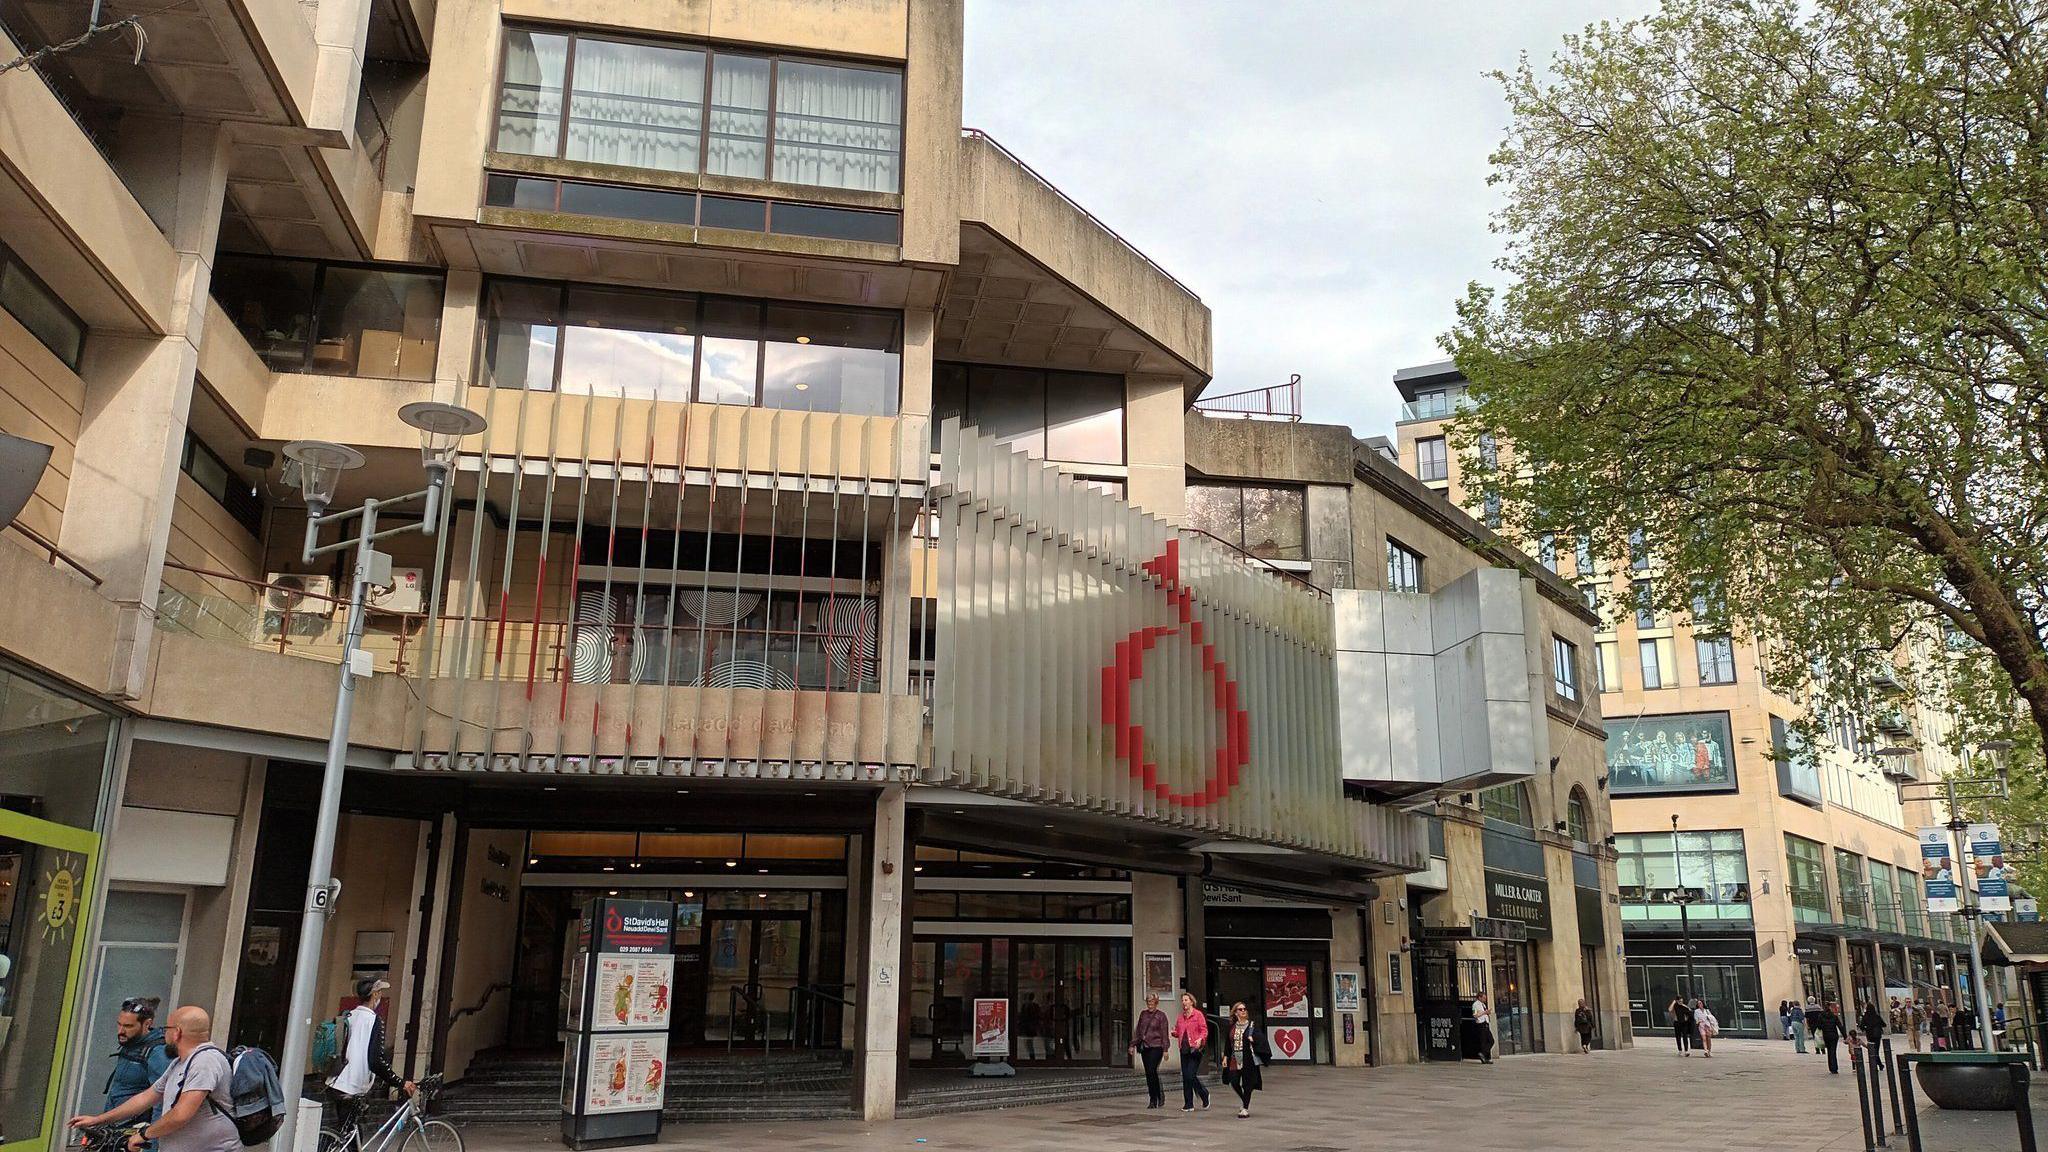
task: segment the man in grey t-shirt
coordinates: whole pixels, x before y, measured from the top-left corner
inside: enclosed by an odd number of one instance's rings
[[[231,1101],[231,1060],[220,1047],[211,1043],[209,1014],[194,1005],[173,1011],[165,1030],[165,1050],[176,1059],[152,1085],[112,1110],[96,1115],[73,1117],[70,1128],[122,1123],[148,1115],[163,1101],[161,1114],[128,1140],[131,1152],[139,1152],[148,1141],[155,1140],[160,1152],[237,1152],[242,1147],[238,1131],[226,1113]]]

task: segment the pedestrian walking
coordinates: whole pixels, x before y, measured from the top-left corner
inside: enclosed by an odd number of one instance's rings
[[[400,1088],[409,1096],[417,1089],[414,1083],[399,1076],[389,1063],[382,1016],[375,1010],[385,999],[390,986],[385,980],[367,978],[357,982],[358,1004],[346,1014],[346,1032],[341,1054],[342,1068],[326,1081],[327,1099],[334,1106],[337,1122],[344,1132],[357,1125],[371,1089],[378,1084]]]
[[[1816,998],[1809,996],[1805,1003],[1803,1015],[1807,1037],[1813,1041],[1813,1050],[1816,1055],[1823,1054],[1823,1049],[1820,1034],[1820,1023],[1825,1010]]]
[[[1241,1103],[1237,1118],[1249,1118],[1252,1094],[1262,1087],[1262,1066],[1271,1059],[1270,1045],[1263,1028],[1251,1020],[1245,1002],[1239,1001],[1232,1006],[1229,1036],[1225,1046],[1223,1079],[1236,1091]]]
[[[1789,1000],[1781,1000],[1778,1010],[1778,1016],[1781,1026],[1782,1038],[1787,1041],[1792,1041],[1794,1037],[1794,1008]]]
[[[1193,1111],[1195,1098],[1199,1096],[1205,1111],[1210,1105],[1210,1093],[1199,1077],[1199,1070],[1209,1031],[1207,1018],[1198,1005],[1192,993],[1184,991],[1180,997],[1181,1011],[1170,1033],[1180,1043],[1181,1075],[1184,1098],[1183,1112]]]
[[[1712,1058],[1712,1041],[1719,1031],[1718,1019],[1702,999],[1695,998],[1693,1005],[1694,1029],[1698,1042],[1706,1058]]]
[[[232,1067],[226,1052],[211,1042],[209,1014],[197,1006],[183,1006],[171,1013],[165,1030],[164,1047],[174,1060],[150,1086],[117,1106],[97,1115],[72,1117],[70,1128],[117,1124],[161,1112],[128,1139],[129,1152],[138,1152],[153,1140],[163,1152],[240,1152],[243,1146],[235,1123],[230,1119]]]
[[[1693,1043],[1695,1021],[1693,1011],[1682,997],[1674,997],[1667,1007],[1667,1016],[1672,1027],[1677,1049],[1682,1056],[1689,1056]]]
[[[117,1012],[115,1032],[118,1047],[113,1056],[115,1062],[103,1089],[105,1096],[104,1111],[111,1111],[152,1086],[174,1060],[166,1049],[164,1030],[155,1026],[155,1016],[159,1000],[153,997],[133,997],[122,1001]]]
[[[1474,1037],[1482,1064],[1491,1064],[1493,1048],[1495,1043],[1490,1009],[1485,996],[1482,992],[1475,999],[1472,1005],[1472,1021],[1474,1028]]]
[[[1143,1008],[1134,1025],[1128,1050],[1139,1057],[1143,1066],[1148,1090],[1148,1108],[1159,1108],[1165,1104],[1165,1094],[1159,1073],[1160,1066],[1171,1039],[1171,1023],[1160,1008],[1158,994],[1147,992]]]
[[[1818,1032],[1826,1055],[1830,1074],[1839,1074],[1838,1055],[1838,1046],[1844,1034],[1844,1023],[1841,1017],[1838,1003],[1830,1002],[1819,1014]]]
[[[1867,1042],[1874,1049],[1886,1032],[1886,1023],[1875,1002],[1867,1002],[1857,1024]]]
[[[1796,1001],[1791,1003],[1791,1022],[1792,1036],[1797,1054],[1805,1054],[1807,1050],[1807,1041],[1808,1033],[1806,1019],[1805,1004]]]
[[[1923,1033],[1927,1020],[1926,1006],[1922,1004],[1915,998],[1909,998],[1906,1004],[1905,1016],[1906,1028],[1911,1049],[1915,1053],[1922,1051]]]
[[[1930,1011],[1930,1029],[1932,1037],[1932,1047],[1935,1052],[1949,1051],[1951,1037],[1951,1011],[1944,998],[1935,1002]]]
[[[1973,1036],[1976,1019],[1974,1006],[1958,1005],[1951,1018],[1954,1050],[1969,1050],[1976,1047]]]
[[[1595,1024],[1594,1015],[1586,999],[1581,998],[1575,1011],[1573,1021],[1575,1030],[1578,1036],[1581,1055],[1590,1053]]]

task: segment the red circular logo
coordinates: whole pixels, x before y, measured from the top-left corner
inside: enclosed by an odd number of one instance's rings
[[[1142,565],[1177,613],[1178,626],[1152,626],[1135,630],[1116,643],[1112,662],[1101,669],[1101,702],[1104,723],[1113,732],[1115,753],[1148,790],[1165,802],[1188,807],[1206,807],[1233,791],[1249,758],[1249,713],[1239,705],[1239,691],[1213,645],[1205,640],[1203,622],[1193,618],[1193,592],[1182,587],[1178,576],[1178,540],[1169,540],[1163,553]],[[1145,754],[1145,727],[1132,719],[1132,688],[1144,675],[1145,656],[1166,637],[1178,637],[1195,648],[1210,685],[1211,708],[1221,724],[1223,739],[1215,754],[1212,768],[1199,789],[1180,791],[1162,779],[1159,765]]]

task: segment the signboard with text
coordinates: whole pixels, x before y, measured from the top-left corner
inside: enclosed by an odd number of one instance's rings
[[[1489,918],[1515,922],[1524,926],[1531,937],[1548,937],[1551,932],[1551,917],[1548,885],[1544,878],[1487,869],[1484,873],[1486,888],[1486,911]]]
[[[572,971],[561,1119],[563,1142],[576,1149],[656,1140],[665,1098],[670,1015],[673,1001],[675,905],[662,901],[598,898],[585,905]]]
[[[1955,913],[1961,909],[1948,829],[1940,827],[1922,827],[1918,832],[1922,862],[1921,868],[1922,886],[1926,893],[1927,909],[1932,914]]]
[[[973,1056],[1007,1057],[1010,1050],[1009,1000],[1002,998],[976,998],[973,1003]]]
[[[1989,823],[1974,823],[1969,825],[1966,833],[1971,866],[1979,897],[1980,908],[1987,912],[2005,912],[2011,909],[2010,881],[2014,872],[2004,857],[1998,825]]]

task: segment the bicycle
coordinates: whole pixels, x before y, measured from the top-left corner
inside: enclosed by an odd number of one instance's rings
[[[88,1152],[127,1152],[129,1138],[143,1129],[147,1124],[131,1124],[89,1126],[77,1130],[78,1136],[77,1147]]]
[[[351,1124],[345,1129],[322,1125],[317,1152],[395,1152],[464,1152],[460,1132],[448,1121],[424,1118],[427,1106],[442,1088],[443,1076],[437,1073],[417,1081],[415,1093],[401,1102],[398,1108],[365,1139],[359,1125]]]

